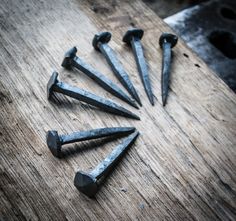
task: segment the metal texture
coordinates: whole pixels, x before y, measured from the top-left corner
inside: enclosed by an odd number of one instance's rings
[[[111,33],[107,32],[104,32],[97,34],[94,36],[93,41],[92,43],[94,48],[102,53],[105,57],[108,63],[111,67],[114,73],[123,86],[124,86],[133,98],[138,102],[141,107],[142,105],[140,99],[128,75],[120,62],[117,58],[114,52],[111,47],[107,44],[110,40],[111,38]]]
[[[138,109],[138,107],[134,100],[129,97],[125,92],[114,83],[101,73],[97,71],[90,65],[86,63],[76,55],[77,51],[77,47],[73,47],[65,53],[65,55],[64,59],[62,63],[62,66],[68,69],[70,69],[73,67],[81,71],[96,82],[97,83],[103,88],[107,91],[126,102],[134,107]]]
[[[141,79],[147,95],[151,104],[154,105],[154,97],[152,91],[151,85],[148,73],[147,65],[144,56],[144,54],[142,46],[141,41],[140,41],[143,36],[144,31],[141,29],[133,28],[135,29],[131,29],[126,32],[123,38],[123,42],[128,43],[126,44],[131,45],[135,58],[137,65],[139,73]]]
[[[162,98],[162,102],[164,107],[166,104],[168,94],[169,84],[170,73],[171,61],[171,48],[175,46],[177,44],[178,38],[178,37],[172,34],[168,33],[163,33],[160,38],[159,41],[160,47],[161,47],[163,51],[162,68],[161,82]]]
[[[112,101],[98,96],[94,94],[84,90],[77,87],[74,87],[62,82],[59,82],[57,78],[58,77],[58,73],[54,71],[47,85],[47,95],[49,100],[55,91],[56,92],[61,93],[78,100],[82,101],[86,103],[97,107],[108,112],[119,115],[131,118],[140,120],[140,118],[136,115],[117,104]]]
[[[236,0],[211,0],[200,4],[196,1],[199,5],[186,9],[169,17],[164,20],[185,42],[215,73],[226,82],[229,87],[236,93]],[[191,59],[189,54],[183,53],[186,59]],[[202,68],[197,62],[192,64],[198,68]]]
[[[134,132],[135,128],[133,127],[109,127],[107,128],[103,128],[95,129],[87,131],[80,131],[76,132],[66,135],[58,135],[58,131],[52,130],[48,131],[46,136],[47,144],[47,145],[51,152],[54,156],[59,158],[63,156],[61,149],[64,144],[72,143],[87,140],[95,139],[104,137],[117,135],[117,136],[129,134],[133,132]]]
[[[89,173],[81,171],[76,172],[76,174],[74,180],[74,184],[77,188],[80,191],[89,197],[94,197],[97,192],[98,191],[101,184],[104,180],[121,158],[121,157],[125,152],[134,142],[138,136],[140,132],[136,131],[130,135],[107,156],[100,164],[98,164],[96,168],[90,172]]]

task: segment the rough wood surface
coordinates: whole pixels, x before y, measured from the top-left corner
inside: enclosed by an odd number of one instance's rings
[[[168,27],[149,9],[141,1],[116,1],[68,0],[28,1],[2,0],[0,6],[0,122],[1,127],[0,134],[1,143],[0,158],[0,220],[129,220],[133,219],[146,220],[236,220],[236,95],[190,51],[181,40],[175,49],[170,90],[167,106],[162,108],[160,91],[161,51],[157,42],[162,31],[170,31]],[[90,199],[78,192],[73,184],[74,172],[79,168],[85,170],[92,168],[110,152],[120,141],[102,140],[68,145],[68,154],[63,160],[56,159],[47,148],[45,141],[46,130],[55,129],[62,133],[108,126],[131,126],[135,126],[142,134],[103,186],[95,199]],[[75,44],[78,48],[78,55],[117,82],[104,58],[92,48],[91,43],[94,33],[108,29],[113,35],[111,46],[115,49],[137,88],[144,106],[138,111],[107,93],[83,74],[75,71],[67,71],[60,67],[64,52]],[[46,85],[53,69],[59,70],[60,79],[116,101],[141,116],[141,122],[105,113],[60,95],[57,101],[49,102],[46,97]],[[150,105],[140,80],[131,50],[121,42],[123,33],[132,25],[143,28],[145,32],[143,43],[149,66],[153,90],[156,97],[154,108]]]

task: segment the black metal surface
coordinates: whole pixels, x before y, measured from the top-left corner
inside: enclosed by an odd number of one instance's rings
[[[159,43],[163,51],[162,68],[161,82],[162,98],[162,102],[164,107],[166,104],[168,94],[169,84],[170,73],[171,61],[171,48],[175,46],[177,43],[178,39],[175,35],[167,33],[163,33],[160,38],[159,41]]]
[[[95,139],[104,137],[117,135],[117,136],[129,134],[133,132],[134,132],[135,128],[133,127],[111,127],[109,128],[102,128],[86,131],[80,131],[76,132],[66,135],[58,135],[58,131],[52,130],[48,131],[46,136],[47,144],[48,147],[54,156],[58,157],[62,157],[61,147],[65,144],[77,142],[87,140]]]
[[[137,93],[135,88],[132,83],[128,75],[124,69],[121,63],[120,63],[111,47],[107,44],[110,40],[111,38],[111,33],[107,32],[101,32],[103,33],[96,34],[94,37],[92,44],[95,49],[99,51],[103,54],[114,73],[123,86],[124,86],[133,98],[138,102],[141,107],[142,105],[140,99]]]
[[[48,99],[50,99],[53,93],[56,92],[61,93],[68,96],[84,102],[88,104],[92,105],[108,112],[119,115],[131,118],[140,120],[140,118],[136,115],[110,100],[100,97],[94,94],[84,90],[77,87],[74,87],[62,82],[59,82],[57,78],[58,77],[58,73],[54,71],[47,85],[47,93]]]
[[[169,17],[164,20],[187,44],[199,57],[203,59],[208,66],[220,77],[224,80],[231,89],[236,93],[236,0],[211,0],[206,2],[184,10],[174,15]],[[189,55],[183,52],[183,54],[187,59],[191,59]],[[192,63],[198,68],[202,67],[197,63]]]
[[[62,63],[62,66],[68,69],[72,68],[73,67],[81,71],[96,82],[97,83],[103,88],[107,91],[126,102],[134,107],[138,109],[138,107],[134,100],[129,97],[126,93],[104,75],[97,71],[90,65],[86,63],[77,56],[76,55],[77,51],[77,47],[73,47],[73,48],[66,52],[64,59]]]
[[[140,41],[144,33],[142,29],[140,29],[134,28],[136,29],[131,29],[126,32],[123,38],[123,41],[129,45],[131,45],[134,54],[138,69],[139,73],[141,79],[147,95],[151,104],[154,105],[154,99],[153,95],[150,81],[148,73],[147,65],[145,60],[142,46],[141,41]]]
[[[76,174],[74,180],[74,184],[77,188],[80,191],[89,197],[94,197],[98,190],[102,182],[111,171],[121,158],[122,156],[125,152],[134,142],[138,136],[140,132],[136,131],[130,135],[108,155],[95,169],[88,173],[87,172],[79,171]]]

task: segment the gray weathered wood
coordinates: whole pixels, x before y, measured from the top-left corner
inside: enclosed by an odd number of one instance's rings
[[[162,108],[160,83],[161,75],[161,50],[158,44],[158,39],[162,31],[171,31],[157,16],[140,1],[101,1],[66,0],[28,1],[2,0],[0,6],[0,127],[1,148],[0,153],[0,220],[7,220],[124,220],[236,220],[236,98],[234,93],[198,58],[185,45],[181,40],[174,50],[174,56],[170,89],[167,106]],[[55,129],[62,133],[70,133],[74,131],[97,128],[106,126],[134,126],[142,133],[138,139],[98,193],[95,200],[89,199],[77,191],[73,184],[74,173],[78,169],[87,170],[94,167],[101,160],[118,144],[120,140],[104,142],[100,141],[85,142],[74,145],[68,145],[68,156],[61,160],[54,158],[46,146],[45,135],[47,130]],[[80,72],[63,70],[60,66],[65,51],[75,45],[78,49],[78,55],[114,81],[118,83],[103,57],[91,47],[91,42],[94,34],[104,30],[112,31],[113,35],[111,43],[131,77],[141,97],[143,107],[138,111],[105,91]],[[63,81],[76,85],[105,97],[110,98],[141,116],[141,122],[109,114],[63,96],[58,96],[57,102],[49,102],[46,97],[46,85],[53,69],[58,70]],[[154,93],[156,98],[154,108],[150,105],[139,77],[135,61],[130,48],[123,44],[121,40],[124,33],[131,24],[146,30],[142,42],[144,46]]]

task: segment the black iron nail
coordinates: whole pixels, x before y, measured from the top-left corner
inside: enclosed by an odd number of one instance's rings
[[[105,99],[94,94],[79,88],[71,86],[63,82],[58,81],[58,73],[54,71],[47,85],[47,95],[49,100],[52,96],[54,92],[56,92],[64,94],[78,100],[82,101],[86,103],[97,107],[108,112],[119,115],[128,117],[134,119],[136,119],[140,120],[140,118],[136,115],[117,104],[110,100]]]
[[[109,136],[113,136],[117,135],[117,136],[129,134],[133,132],[134,132],[135,128],[133,127],[112,127],[110,128],[103,128],[95,129],[87,131],[80,131],[65,135],[59,135],[57,131],[53,130],[48,131],[46,136],[47,144],[48,147],[54,156],[59,158],[62,157],[62,151],[61,153],[62,145],[81,141],[95,139]]]
[[[107,32],[103,32],[98,34],[97,34],[94,36],[92,44],[94,48],[102,53],[105,57],[108,63],[111,67],[114,73],[123,86],[124,86],[134,99],[138,102],[141,107],[142,105],[140,99],[137,93],[135,88],[132,83],[128,75],[124,69],[122,65],[116,56],[114,52],[111,47],[107,44],[110,41],[111,37],[111,33]]]
[[[134,100],[129,97],[125,92],[114,83],[101,73],[97,71],[90,65],[86,63],[76,55],[77,51],[77,47],[73,47],[73,48],[66,52],[64,59],[62,63],[62,66],[68,69],[70,69],[73,67],[81,71],[96,82],[97,83],[103,88],[112,94],[126,102],[134,107],[138,109],[138,107]]]
[[[168,94],[169,82],[170,77],[171,59],[171,48],[172,48],[177,44],[178,38],[177,36],[169,33],[163,33],[159,39],[159,44],[163,51],[162,68],[161,82],[162,98],[162,102],[164,107],[166,104]]]
[[[134,28],[127,31],[123,37],[123,42],[128,43],[126,44],[131,45],[135,58],[137,65],[139,73],[141,79],[147,95],[151,104],[154,105],[154,100],[151,85],[148,73],[147,65],[144,56],[144,54],[141,42],[140,40],[142,39],[144,33],[145,32],[141,29]]]
[[[118,162],[127,149],[132,145],[138,136],[140,132],[136,131],[130,135],[119,145],[99,164],[98,164],[96,168],[90,172],[78,171],[75,176],[74,180],[74,184],[77,188],[80,191],[90,197],[94,197],[98,190],[100,185]]]

